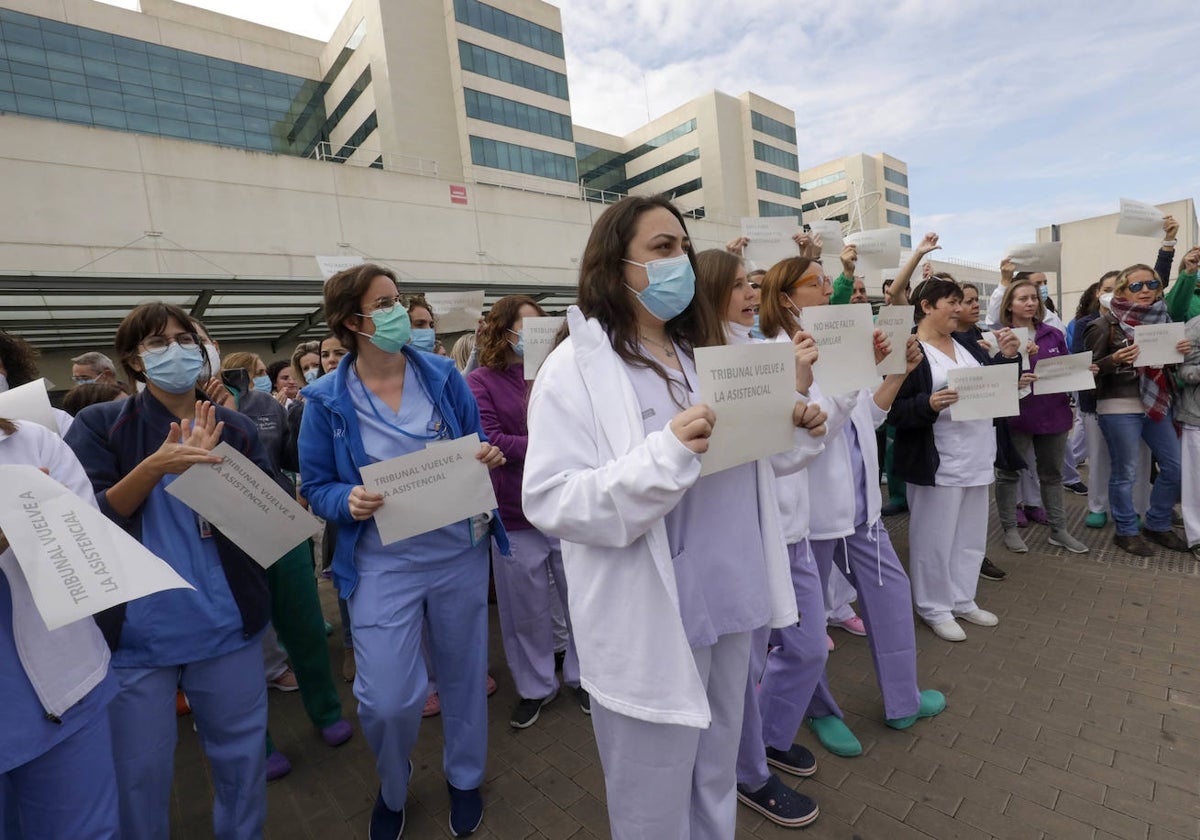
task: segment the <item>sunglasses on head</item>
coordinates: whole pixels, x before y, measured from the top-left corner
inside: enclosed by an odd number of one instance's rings
[[[1161,282],[1158,280],[1150,280],[1148,281],[1141,281],[1129,283],[1127,288],[1133,292],[1140,292],[1143,288],[1147,288],[1153,291],[1158,290],[1161,286]]]

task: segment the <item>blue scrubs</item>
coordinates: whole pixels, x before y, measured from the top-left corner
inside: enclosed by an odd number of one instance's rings
[[[364,735],[376,756],[384,803],[393,810],[403,809],[407,797],[409,756],[416,742],[427,692],[428,676],[421,648],[423,623],[428,623],[428,647],[437,675],[445,737],[444,772],[449,783],[460,790],[480,787],[485,773],[487,742],[486,692],[488,551],[486,538],[475,544],[467,519],[390,545],[382,545],[374,519],[366,522],[354,556],[360,582],[348,600],[357,668],[354,690]],[[352,366],[347,373],[348,389],[354,404],[364,449],[374,463],[418,451],[433,441],[448,438],[448,430],[413,365],[406,366],[400,412],[395,412],[365,387]]]
[[[12,632],[12,599],[7,577],[0,572],[0,694],[4,708],[0,730],[0,836],[33,840],[71,837],[86,840],[117,837],[118,820],[117,791],[112,765],[112,747],[106,707],[118,688],[112,672],[55,723],[49,720],[19,660]]]

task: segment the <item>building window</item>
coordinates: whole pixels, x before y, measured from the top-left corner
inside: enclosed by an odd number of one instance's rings
[[[574,158],[538,149],[512,144],[471,135],[469,139],[473,164],[481,166],[572,182],[576,181],[576,163]]]
[[[335,161],[341,163],[349,159],[354,153],[378,127],[377,114],[373,111],[359,127],[346,141],[335,157]]]
[[[616,187],[615,192],[626,192],[631,189],[699,159],[699,149],[693,149],[630,177]]]
[[[757,188],[799,199],[801,193],[799,182],[758,170],[756,170],[756,178]]]
[[[912,248],[912,239],[910,234],[905,233],[901,233],[900,238],[901,246],[905,248]]]
[[[790,144],[795,145],[797,140],[795,128],[784,123],[766,116],[755,111],[751,111],[751,121],[753,129],[785,141]]]
[[[564,74],[459,40],[459,50],[462,69],[562,99],[568,99],[567,78]]]
[[[454,7],[456,21],[559,58],[564,58],[563,40],[561,33],[475,0],[455,0]]]
[[[348,90],[334,110],[325,121],[322,132],[325,136],[329,136],[362,94],[369,87],[371,80],[371,67],[367,66],[356,81]]]
[[[306,155],[323,137],[321,132],[326,119],[323,96],[327,86],[322,82],[16,12],[0,8],[0,111],[101,127],[285,154]]]
[[[798,171],[798,157],[794,154],[756,140],[753,143],[754,155],[756,159],[793,171]]]
[[[697,178],[670,189],[661,190],[662,193],[667,195],[672,199],[700,190],[702,187],[702,178]]]
[[[909,215],[889,209],[886,212],[886,219],[889,224],[895,225],[907,228],[911,228]]]
[[[585,145],[577,145],[577,154],[580,177],[587,187],[608,192],[616,192],[626,177],[626,164],[649,152],[696,130],[697,121],[693,118],[649,140],[628,152],[619,153]]]
[[[789,216],[798,218],[801,216],[801,212],[798,208],[763,200],[758,200],[758,215],[761,217],[770,217]]]
[[[885,188],[885,197],[887,202],[901,206],[906,208],[909,207],[909,199],[907,194],[890,188]]]
[[[573,140],[571,120],[567,115],[469,89],[464,89],[467,116],[473,118],[569,141]]]
[[[845,179],[847,173],[843,170],[802,183],[801,184],[801,189],[806,191],[818,188],[825,185]]]
[[[885,179],[890,182],[906,188],[908,187],[908,179],[905,173],[884,166],[884,173]]]
[[[801,209],[806,212],[841,202],[847,200],[848,196],[844,193],[839,193],[823,198],[804,203]]]

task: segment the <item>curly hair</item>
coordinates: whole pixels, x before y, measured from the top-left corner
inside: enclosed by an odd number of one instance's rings
[[[545,312],[533,298],[526,295],[509,295],[499,299],[490,309],[478,337],[478,359],[480,365],[495,370],[507,370],[509,366],[508,352],[510,348],[509,331],[521,316],[520,311],[523,306],[532,306],[537,312],[539,317],[545,317]]]
[[[14,387],[28,383],[40,377],[36,363],[39,351],[22,338],[11,333],[0,331],[0,367],[6,375],[9,386]]]

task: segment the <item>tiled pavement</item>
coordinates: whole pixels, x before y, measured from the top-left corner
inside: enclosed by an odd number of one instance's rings
[[[1200,566],[1184,555],[1162,554],[1146,562],[1110,548],[1111,532],[1082,529],[1083,501],[1072,497],[1069,505],[1075,532],[1094,546],[1088,557],[1049,551],[1039,525],[1026,532],[1031,554],[1010,556],[992,533],[992,558],[1010,572],[1003,584],[981,581],[978,601],[1001,617],[998,628],[966,627],[969,639],[959,644],[940,642],[922,624],[917,631],[921,685],[947,693],[947,711],[902,733],[885,728],[867,643],[835,629],[829,680],[866,752],[860,758],[840,759],[823,752],[806,730],[798,737],[818,754],[819,772],[810,780],[786,779],[819,802],[822,817],[801,835],[814,840],[953,838],[1200,840]],[[603,838],[608,836],[602,775],[587,718],[565,696],[544,710],[537,725],[519,733],[506,725],[513,695],[493,619],[492,660],[501,691],[490,700],[490,748],[484,823],[476,838]],[[377,785],[371,755],[360,733],[340,749],[325,748],[303,714],[298,696],[271,692],[271,733],[295,765],[291,776],[269,785],[267,838],[362,839]],[[417,747],[406,839],[448,838],[445,784],[440,772],[441,728],[437,718],[426,721]],[[209,780],[188,718],[181,719],[172,827],[175,838],[211,838]],[[737,840],[796,836],[739,807]],[[901,557],[906,555],[906,516],[887,520]],[[321,584],[327,615],[336,622],[337,612],[328,584]],[[354,709],[347,685],[339,684],[348,712]],[[335,667],[341,663],[335,636],[330,645]]]

